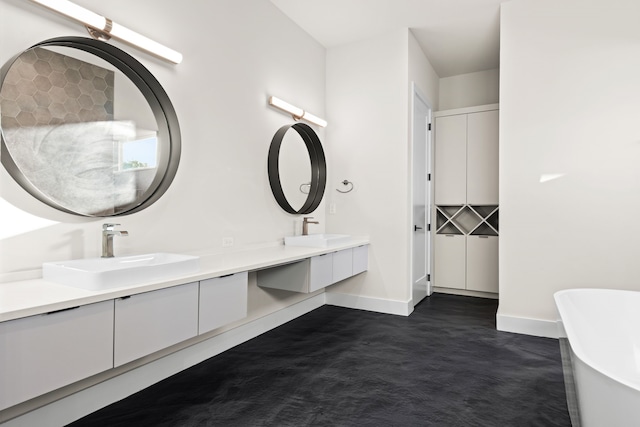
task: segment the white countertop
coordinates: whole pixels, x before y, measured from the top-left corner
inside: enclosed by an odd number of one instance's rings
[[[198,272],[173,278],[165,281],[156,281],[98,291],[91,291],[37,279],[0,283],[0,322],[98,302],[197,281],[245,271],[254,271],[315,256],[368,244],[369,238],[353,238],[347,243],[321,248],[277,245],[255,249],[240,250],[221,254],[191,253],[200,256],[200,267]]]

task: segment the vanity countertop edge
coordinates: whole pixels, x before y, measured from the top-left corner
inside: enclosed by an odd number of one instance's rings
[[[43,280],[43,278],[0,283],[0,322],[22,318],[133,295],[171,287],[246,271],[255,271],[283,264],[299,261],[316,256],[370,244],[368,237],[354,237],[348,242],[328,247],[299,247],[279,245],[221,253],[211,254],[204,251],[189,253],[200,257],[200,266],[198,272],[176,277],[169,280],[155,281],[97,291],[86,290]]]

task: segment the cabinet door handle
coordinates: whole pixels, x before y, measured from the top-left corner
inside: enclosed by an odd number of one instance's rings
[[[219,276],[219,278],[223,278],[232,276],[236,273],[231,273],[233,274],[230,274]]]
[[[71,307],[58,310],[55,310],[44,314],[49,315],[62,312],[67,311],[73,310],[79,308],[79,306],[74,306],[76,307]]]

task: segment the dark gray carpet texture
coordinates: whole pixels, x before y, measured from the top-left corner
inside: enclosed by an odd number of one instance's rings
[[[435,294],[420,303],[409,317],[396,316],[330,306],[320,308],[72,423],[71,427],[98,426],[279,426],[519,426],[570,426],[565,394],[558,340],[495,331],[496,300]]]

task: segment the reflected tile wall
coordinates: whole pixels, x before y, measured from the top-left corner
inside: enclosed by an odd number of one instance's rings
[[[0,98],[2,109],[2,129],[17,127],[113,120],[114,90],[114,72],[86,62],[42,48],[34,48],[22,54],[13,64],[3,83]]]

